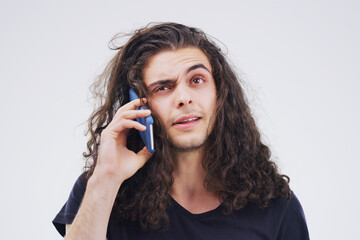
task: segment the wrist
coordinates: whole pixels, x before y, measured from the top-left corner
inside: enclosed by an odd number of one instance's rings
[[[95,169],[92,175],[89,179],[88,181],[88,185],[92,186],[93,188],[97,188],[110,191],[112,190],[117,192],[121,185],[123,181],[122,179],[121,179],[117,176],[113,174],[102,171],[99,169],[95,168]]]

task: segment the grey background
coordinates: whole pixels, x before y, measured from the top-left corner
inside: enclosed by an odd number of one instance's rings
[[[197,27],[220,40],[228,49],[228,57],[239,73],[243,74],[250,103],[266,143],[270,145],[273,155],[282,172],[290,176],[292,188],[302,203],[312,239],[358,239],[359,213],[359,135],[360,131],[359,90],[360,37],[359,24],[359,14],[360,6],[358,1],[173,1],[91,1],[1,1],[0,14],[0,92],[0,148],[1,158],[0,179],[1,197],[0,239],[61,239],[50,222],[67,199],[72,186],[83,167],[82,152],[86,151],[85,122],[93,109],[88,88],[114,53],[106,47],[113,34],[131,31],[153,21],[173,21]]]

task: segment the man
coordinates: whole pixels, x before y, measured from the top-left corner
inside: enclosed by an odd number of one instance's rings
[[[261,142],[259,132],[251,115],[238,79],[217,46],[200,30],[175,23],[165,23],[146,27],[135,32],[126,44],[118,48],[118,52],[94,87],[97,94],[101,93],[100,87],[105,85],[103,96],[105,100],[89,119],[89,130],[91,137],[88,143],[88,171],[81,175],[75,184],[68,200],[53,222],[62,235],[66,234],[65,239],[256,239],[309,239],[307,227],[300,203],[290,190],[287,176],[279,174],[274,163],[270,161],[270,149]],[[155,121],[155,153],[151,155],[141,141],[137,130],[144,131],[146,127],[135,121],[135,117],[145,117],[151,114]],[[129,102],[129,88],[134,88],[141,99]],[[151,110],[135,110],[145,104]]]

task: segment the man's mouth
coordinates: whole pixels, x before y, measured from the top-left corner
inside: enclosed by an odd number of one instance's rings
[[[183,117],[182,117],[176,120],[173,124],[174,125],[188,124],[199,120],[200,119],[201,119],[200,117],[196,116],[185,116]]]

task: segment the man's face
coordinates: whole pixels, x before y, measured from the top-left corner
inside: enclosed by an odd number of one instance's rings
[[[187,151],[201,147],[206,140],[212,129],[214,124],[216,108],[216,88],[212,73],[212,68],[205,54],[198,48],[189,47],[171,51],[164,51],[157,54],[151,58],[143,71],[144,77],[144,81],[149,91],[149,102],[152,109],[158,116],[164,126],[173,146],[178,150],[183,151]]]

